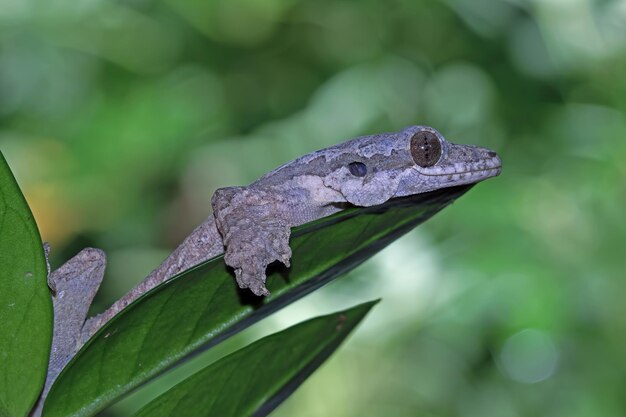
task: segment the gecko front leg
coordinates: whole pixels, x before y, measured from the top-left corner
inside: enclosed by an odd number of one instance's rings
[[[256,295],[270,295],[265,285],[266,276],[265,271],[268,265],[275,261],[279,261],[288,267],[291,254],[291,250],[289,246],[290,224],[285,209],[288,205],[285,196],[277,192],[245,187],[230,187],[217,190],[212,199],[212,204],[217,227],[222,236],[225,252],[224,258],[226,264],[234,268],[237,282],[241,288],[248,288]]]

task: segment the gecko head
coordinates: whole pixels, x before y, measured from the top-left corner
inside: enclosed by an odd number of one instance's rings
[[[501,162],[497,154],[490,149],[468,145],[461,145],[450,143],[435,129],[425,126],[411,126],[399,132],[368,136],[354,139],[342,145],[343,152],[332,163],[334,168],[324,179],[325,186],[340,192],[347,201],[358,206],[368,206],[381,204],[392,198],[417,194],[452,186],[475,183],[500,174]]]

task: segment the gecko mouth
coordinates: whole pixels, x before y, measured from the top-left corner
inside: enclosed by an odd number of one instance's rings
[[[479,179],[483,179],[496,176],[501,173],[501,160],[495,152],[489,151],[489,157],[473,162],[460,162],[451,164],[439,165],[427,168],[415,167],[422,175],[438,177],[447,176],[451,182],[472,180]]]

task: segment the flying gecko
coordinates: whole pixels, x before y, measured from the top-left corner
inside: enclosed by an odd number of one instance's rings
[[[410,126],[400,131],[359,137],[300,157],[273,170],[248,186],[219,188],[212,197],[213,214],[192,232],[174,252],[146,278],[104,312],[84,322],[87,312],[104,274],[105,254],[100,250],[87,248],[49,275],[49,284],[53,292],[53,299],[55,328],[45,394],[60,371],[87,339],[116,314],[141,295],[177,274],[222,253],[226,264],[233,268],[238,286],[260,296],[270,295],[265,285],[267,265],[277,261],[289,266],[291,255],[289,240],[291,228],[332,214],[353,206],[375,206],[394,198],[412,195],[452,186],[474,183],[501,174],[501,160],[495,152],[487,148],[449,143],[435,128],[424,126]]]

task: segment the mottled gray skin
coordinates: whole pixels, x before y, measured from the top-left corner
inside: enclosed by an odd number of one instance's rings
[[[79,255],[51,274],[51,285],[57,289],[55,300],[55,342],[51,359],[51,374],[45,389],[80,346],[112,317],[144,293],[177,274],[224,252],[226,264],[233,268],[239,286],[259,295],[267,295],[265,269],[271,263],[278,260],[288,266],[291,255],[289,237],[291,228],[332,214],[351,206],[369,206],[381,204],[392,198],[417,194],[452,186],[474,183],[498,175],[501,169],[500,158],[490,149],[449,143],[433,127],[411,126],[401,131],[354,138],[343,143],[308,154],[277,168],[248,186],[217,189],[212,199],[213,215],[193,231],[167,259],[145,279],[103,313],[88,320],[78,331],[104,272],[104,254],[90,250]],[[418,166],[411,151],[412,137],[426,132],[441,146],[441,155],[427,167]],[[361,164],[361,177],[351,172],[348,166],[355,162]]]
[[[80,335],[88,313],[89,308],[104,276],[106,261],[106,255],[102,250],[91,248],[85,248],[55,271],[48,278],[49,285],[53,290],[53,302],[54,316],[64,318],[62,323],[54,322],[53,339],[49,364],[50,368],[62,367],[69,361],[76,349],[80,347]],[[49,389],[49,381],[47,381],[45,389]],[[72,341],[74,345],[70,345],[67,341]]]

